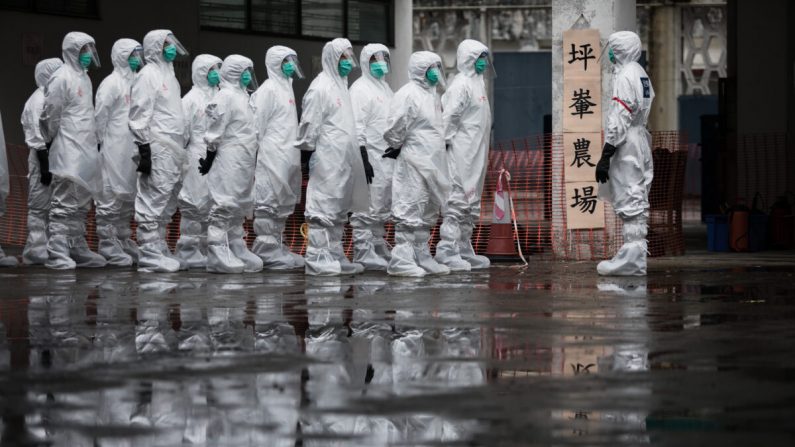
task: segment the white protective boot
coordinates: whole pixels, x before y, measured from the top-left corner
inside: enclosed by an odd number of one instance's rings
[[[180,262],[163,254],[162,248],[166,243],[160,239],[159,223],[155,222],[147,222],[145,223],[139,223],[137,229],[137,238],[139,245],[139,249],[138,272],[147,272],[172,273],[180,270]]]
[[[6,256],[4,252],[0,246],[0,267],[14,267],[18,266],[19,263],[16,257],[10,256]]]
[[[246,267],[245,263],[234,254],[230,247],[227,230],[215,226],[211,224],[208,228],[208,249],[206,271],[214,273],[242,273]]]
[[[40,265],[45,263],[48,259],[47,248],[47,222],[46,213],[28,212],[28,235],[22,255],[24,265]]]
[[[610,260],[601,261],[597,266],[597,270],[600,275],[607,276],[645,276],[647,273],[647,243],[646,239],[647,231],[647,217],[643,215],[633,217],[624,219],[623,224],[623,231],[624,243],[614,257]]]
[[[84,268],[98,268],[105,267],[107,263],[104,257],[90,250],[87,244],[85,237],[86,232],[84,219],[80,222],[73,222],[70,226],[71,231],[69,240],[70,250],[70,256],[75,262],[77,267]]]
[[[373,242],[375,249],[376,254],[387,261],[387,265],[391,257],[391,247],[386,239],[386,231],[383,223],[378,225],[371,228],[373,235]]]
[[[363,265],[366,270],[385,271],[389,264],[389,257],[384,257],[379,251],[380,246],[382,253],[386,245],[383,236],[378,240],[373,230],[369,228],[353,228],[354,250],[354,262]]]
[[[284,223],[268,217],[255,217],[254,224],[254,229],[257,236],[253,244],[251,251],[262,259],[264,264],[264,268],[272,270],[286,270],[304,268],[304,259],[299,255],[290,251],[283,243],[282,236],[284,228]]]
[[[161,252],[164,256],[177,261],[180,265],[179,270],[184,271],[189,269],[188,263],[175,255],[171,251],[167,243],[167,226],[170,221],[160,221],[159,224],[160,246]]]
[[[450,268],[444,265],[439,263],[431,256],[429,244],[430,238],[430,231],[427,229],[420,229],[415,231],[414,235],[415,237],[414,248],[418,265],[424,269],[428,274],[435,275],[445,275],[450,273]]]
[[[77,267],[84,268],[101,268],[106,266],[107,262],[104,257],[90,250],[84,236],[75,236],[70,239],[70,256],[75,262]]]
[[[330,229],[330,234],[332,238],[331,243],[331,253],[338,261],[340,263],[342,274],[357,274],[362,273],[365,269],[363,265],[349,260],[345,254],[343,244],[343,236],[344,228],[341,224]]]
[[[260,272],[263,268],[263,261],[248,249],[246,242],[244,238],[245,234],[242,224],[238,224],[233,226],[230,230],[228,235],[229,245],[234,255],[245,264],[244,272],[251,273]]]
[[[440,230],[440,241],[437,245],[436,250],[435,261],[448,267],[453,272],[466,272],[471,270],[470,264],[461,257],[459,241],[461,238],[461,230],[459,220],[448,216],[444,218]]]
[[[305,274],[315,276],[336,276],[343,273],[340,263],[331,252],[332,238],[329,228],[310,223],[305,260]]]
[[[111,222],[98,222],[96,232],[99,240],[98,245],[98,252],[107,262],[109,266],[127,267],[133,265],[133,259],[124,250],[124,248],[117,234],[117,229]]]
[[[460,227],[461,233],[459,241],[459,251],[462,258],[464,260],[470,264],[472,270],[485,269],[490,267],[490,260],[486,257],[475,253],[474,248],[471,241],[474,228],[473,224],[469,222],[461,222]]]
[[[183,216],[180,223],[180,236],[177,242],[175,250],[175,256],[187,264],[189,269],[202,269],[206,268],[207,258],[202,252],[201,246],[202,244],[202,226],[201,222],[187,218]]]
[[[387,274],[395,276],[418,277],[422,277],[426,275],[426,271],[417,264],[417,256],[415,252],[414,243],[415,238],[413,229],[402,230],[396,228],[395,237],[395,245],[392,249],[389,264],[387,270]]]
[[[51,222],[49,224],[49,237],[47,241],[48,260],[44,263],[47,268],[61,270],[76,269],[76,264],[70,255],[69,238],[69,230],[68,226],[61,222]]]
[[[116,234],[125,253],[130,256],[133,262],[137,264],[139,257],[139,249],[137,244],[132,239],[132,230],[129,218],[122,218],[116,222]]]

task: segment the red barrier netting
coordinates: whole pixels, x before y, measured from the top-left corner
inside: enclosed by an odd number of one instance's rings
[[[495,192],[500,169],[507,169],[511,175],[511,186],[520,242],[525,255],[534,257],[578,260],[606,258],[612,256],[621,244],[621,226],[608,204],[605,213],[606,225],[604,229],[564,231],[566,221],[562,136],[546,134],[494,144],[490,153],[488,169],[484,189],[480,223],[476,226],[473,236],[473,245],[478,253],[485,254],[489,238]],[[682,230],[682,200],[687,149],[678,132],[652,132],[655,175],[650,198],[652,209],[649,224],[649,249],[652,256],[679,255],[685,251]],[[27,234],[26,224],[27,204],[27,165],[28,149],[24,146],[8,144],[8,154],[11,192],[7,200],[7,212],[0,220],[0,244],[4,246],[24,246]],[[296,252],[303,254],[305,250],[305,241],[299,229],[304,222],[303,207],[306,182],[306,176],[303,182],[302,200],[287,223],[283,241]],[[168,226],[167,241],[172,250],[179,236],[179,211]],[[88,216],[87,235],[89,246],[95,249],[97,242],[92,209]],[[346,226],[344,242],[347,254],[352,254],[351,229]],[[246,227],[249,244],[255,237],[251,223],[247,220]],[[438,224],[432,232],[432,246],[438,242]],[[387,224],[388,241],[393,242],[393,226]]]

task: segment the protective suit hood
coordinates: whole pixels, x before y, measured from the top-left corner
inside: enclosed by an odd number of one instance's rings
[[[207,90],[211,88],[207,77],[210,69],[216,65],[222,64],[222,60],[215,56],[208,54],[200,54],[192,61],[192,78],[193,86],[197,87],[203,90]]]
[[[360,61],[359,66],[361,67],[362,75],[363,76],[375,82],[386,82],[384,78],[377,78],[373,76],[369,68],[370,66],[370,59],[375,53],[382,52],[389,54],[388,48],[384,45],[375,43],[377,44],[369,44],[363,47],[360,54]]]
[[[609,35],[607,49],[612,48],[616,61],[616,65],[623,66],[629,63],[639,61],[642,53],[642,46],[639,36],[633,32],[627,31],[620,31]]]
[[[143,44],[146,63],[165,64],[171,64],[166,61],[163,55],[163,47],[166,39],[172,32],[166,29],[161,29],[159,30],[153,30],[147,33],[144,38]]]
[[[408,73],[411,80],[426,89],[431,89],[436,87],[430,85],[425,75],[430,66],[441,63],[440,57],[435,53],[428,51],[419,51],[414,53],[410,56]]]
[[[323,72],[336,82],[346,88],[347,88],[346,80],[341,77],[338,70],[338,63],[340,58],[346,50],[352,50],[352,46],[349,40],[344,38],[336,38],[331,41],[327,42],[324,47],[322,53],[322,64]]]
[[[240,55],[230,55],[225,58],[222,64],[221,71],[221,84],[222,86],[226,85],[233,86],[241,90],[245,90],[240,83],[241,76],[244,71],[249,68],[253,68],[253,63],[251,59]]]
[[[111,52],[111,58],[114,70],[118,72],[126,79],[131,79],[135,75],[130,67],[128,59],[131,52],[141,45],[133,39],[123,38],[116,41],[113,46]]]
[[[95,40],[87,34],[82,32],[69,32],[64,38],[62,45],[62,60],[72,68],[78,71],[84,72],[85,70],[81,65],[79,61],[80,51],[86,44],[95,44]]]
[[[459,72],[465,74],[466,76],[473,77],[477,75],[475,68],[475,63],[481,54],[488,51],[488,47],[476,40],[470,39],[466,39],[459,44],[457,51],[457,68]]]
[[[266,53],[265,62],[268,78],[281,83],[292,83],[292,78],[287,78],[283,73],[281,67],[285,58],[292,55],[297,57],[297,53],[293,50],[285,46],[278,45],[269,48]]]
[[[34,74],[35,81],[38,88],[45,88],[50,78],[53,74],[56,71],[63,65],[63,61],[58,58],[51,58],[40,61],[35,67]]]

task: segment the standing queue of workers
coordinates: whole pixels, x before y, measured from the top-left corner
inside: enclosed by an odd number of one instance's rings
[[[268,77],[260,86],[251,59],[236,54],[221,58],[202,53],[192,60],[192,89],[182,98],[172,62],[189,54],[170,30],[151,30],[142,43],[120,38],[111,49],[112,72],[99,86],[95,96],[87,71],[100,65],[93,37],[75,31],[64,36],[62,58],[44,59],[35,68],[36,89],[23,108],[22,121],[29,158],[28,238],[22,256],[24,264],[41,264],[54,269],[134,265],[142,272],[171,272],[200,268],[216,274],[301,269],[311,275],[339,275],[379,269],[392,275],[418,277],[487,268],[490,260],[474,252],[470,239],[480,215],[481,196],[486,173],[492,121],[484,77],[493,67],[489,49],[477,40],[463,40],[457,50],[457,73],[448,85],[439,55],[426,51],[412,53],[407,67],[410,81],[393,94],[385,78],[393,69],[386,45],[367,44],[356,59],[350,41],[340,37],[325,44],[322,54],[322,69],[305,92],[299,121],[292,82],[304,77],[297,53],[284,45],[271,47],[264,56]],[[632,32],[611,34],[606,49],[614,68],[614,91],[608,114],[603,153],[595,171],[602,198],[611,202],[623,223],[625,243],[614,259],[598,264],[599,274],[645,275],[648,195],[652,174],[649,135],[645,127],[654,93],[647,75],[639,65],[640,39]],[[308,228],[306,256],[291,252],[282,240],[285,223],[301,198],[301,163],[309,166],[305,213]],[[85,220],[93,199],[96,209],[98,254],[87,248]],[[173,254],[165,242],[166,226],[178,208],[181,214],[180,236]],[[346,258],[342,243],[344,225],[349,222],[353,230],[353,260]],[[253,215],[256,238],[251,248],[246,243],[243,225],[246,215]],[[429,252],[430,231],[441,216],[442,223],[435,257]],[[385,241],[385,223],[391,219],[395,226],[395,247]],[[358,66],[363,74],[349,88],[348,76]],[[131,240],[130,218],[137,222],[137,244]],[[14,265],[17,261],[0,253],[0,265]]]

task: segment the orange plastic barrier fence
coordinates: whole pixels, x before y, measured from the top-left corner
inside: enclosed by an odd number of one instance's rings
[[[499,170],[504,168],[511,173],[511,184],[520,240],[525,254],[537,258],[573,259],[577,260],[606,258],[612,256],[621,243],[621,226],[608,205],[606,211],[606,224],[605,229],[561,231],[565,224],[565,201],[562,136],[546,134],[497,143],[491,149],[481,211],[481,220],[473,235],[473,245],[478,253],[485,253],[492,219],[494,194]],[[650,195],[651,211],[649,230],[649,248],[652,256],[683,254],[682,211],[684,176],[687,154],[687,145],[677,132],[657,132],[653,135],[654,181]],[[27,236],[27,167],[28,149],[20,145],[8,144],[11,193],[7,200],[7,212],[0,220],[0,243],[4,246],[23,246]],[[287,223],[284,238],[285,243],[298,253],[304,254],[305,242],[299,229],[304,222],[303,208],[306,180],[304,176],[302,200]],[[179,211],[168,228],[167,243],[173,248],[179,236]],[[87,219],[87,239],[90,247],[97,248],[93,209]],[[346,228],[345,239],[346,252],[352,253],[351,228]],[[247,239],[252,242],[254,238],[251,222],[246,221]],[[432,234],[432,247],[438,242],[438,224]],[[393,242],[393,229],[389,223],[387,229],[388,241]]]

